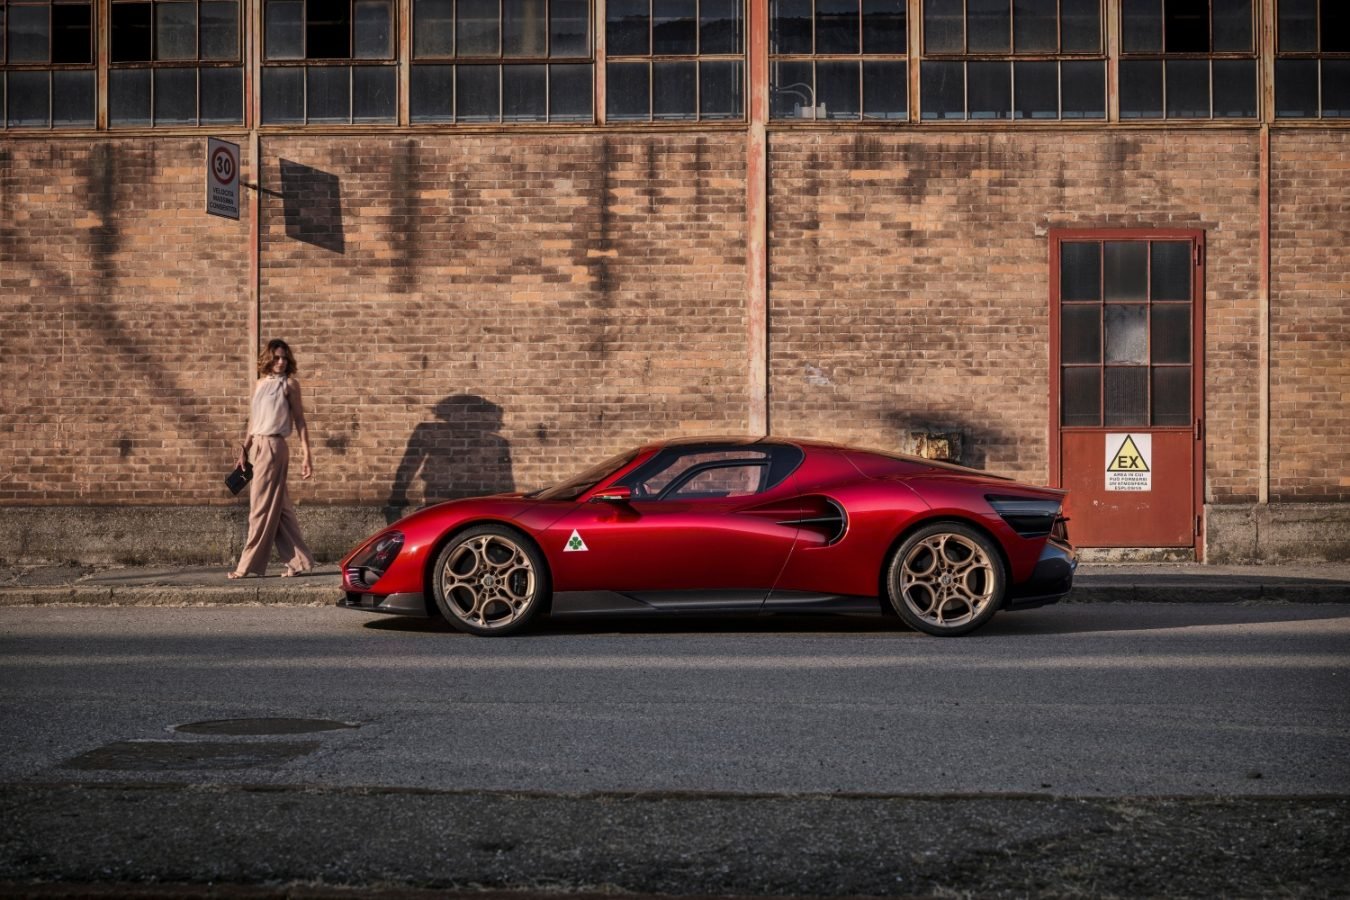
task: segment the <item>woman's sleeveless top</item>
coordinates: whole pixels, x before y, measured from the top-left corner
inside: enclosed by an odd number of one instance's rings
[[[259,382],[252,399],[250,434],[287,437],[292,431],[292,420],[288,400],[288,379],[280,376],[268,376]]]

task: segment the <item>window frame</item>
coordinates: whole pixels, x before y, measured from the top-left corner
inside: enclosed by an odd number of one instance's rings
[[[1314,0],[1313,35],[1313,49],[1284,49],[1280,13],[1284,4],[1278,0],[1266,0],[1274,4],[1273,31],[1274,47],[1270,61],[1273,90],[1272,123],[1289,124],[1300,122],[1330,124],[1350,122],[1350,86],[1346,87],[1347,95],[1338,115],[1326,115],[1325,76],[1324,71],[1326,62],[1338,63],[1346,69],[1344,77],[1350,82],[1350,49],[1329,51],[1322,49],[1324,0]],[[1281,115],[1281,69],[1289,70],[1298,62],[1314,67],[1315,115]]]

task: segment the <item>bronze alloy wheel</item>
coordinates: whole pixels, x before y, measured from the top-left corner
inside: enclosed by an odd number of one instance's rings
[[[957,523],[940,523],[922,529],[907,540],[892,558],[888,580],[890,598],[898,614],[912,627],[936,635],[955,635],[968,632],[984,623],[1001,606],[1006,581],[1000,557],[987,538],[972,529]]]
[[[523,627],[540,607],[547,580],[542,559],[528,539],[511,529],[490,525],[473,528],[458,536],[441,552],[435,568],[434,591],[438,607],[453,626],[477,634],[506,634]]]

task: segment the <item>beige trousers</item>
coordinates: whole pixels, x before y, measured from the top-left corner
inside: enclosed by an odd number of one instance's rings
[[[252,460],[254,471],[250,486],[250,508],[248,537],[236,570],[239,575],[265,575],[274,542],[281,561],[293,572],[309,571],[315,564],[313,556],[303,540],[294,507],[290,500],[286,484],[289,465],[289,450],[284,438],[277,436],[255,436],[252,440]]]

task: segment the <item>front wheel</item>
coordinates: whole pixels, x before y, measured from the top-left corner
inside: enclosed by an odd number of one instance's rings
[[[944,522],[926,526],[908,538],[892,556],[887,572],[886,584],[890,602],[904,622],[913,628],[937,636],[955,636],[970,632],[987,622],[1003,603],[1007,578],[998,550],[988,538],[970,527],[954,522]]]
[[[456,629],[478,635],[506,635],[523,629],[544,604],[549,591],[548,574],[542,555],[530,540],[513,529],[498,525],[481,525],[469,529],[453,538],[439,554],[433,572],[433,593],[439,611]]]

